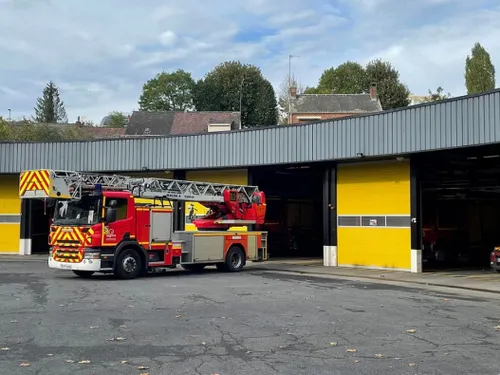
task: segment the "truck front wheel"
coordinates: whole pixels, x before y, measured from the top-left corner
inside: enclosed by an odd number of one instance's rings
[[[114,272],[115,276],[121,279],[132,279],[138,277],[141,272],[142,268],[142,263],[141,258],[137,251],[130,249],[126,249],[119,253],[116,263],[115,270]]]

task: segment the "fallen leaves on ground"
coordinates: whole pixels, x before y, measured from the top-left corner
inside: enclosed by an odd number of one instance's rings
[[[384,355],[382,354],[375,354],[375,357],[378,358],[384,358]]]
[[[354,348],[350,348],[346,350],[346,352],[351,353],[355,353],[358,351]]]
[[[10,324],[11,323],[18,323],[18,320],[11,320]]]
[[[330,342],[330,346],[338,346],[338,343],[336,342]]]
[[[8,347],[4,347],[0,349],[2,351],[8,351],[11,349]]]
[[[142,366],[138,366],[137,369],[141,370],[145,370],[149,369],[149,366],[144,366],[140,365]]]
[[[495,330],[500,331],[500,325],[498,325],[494,327]]]
[[[75,363],[75,361],[73,360],[67,360],[64,362],[69,363]]]
[[[123,360],[122,359],[121,364],[126,364],[129,362],[127,360]]]
[[[416,333],[416,330],[414,329],[409,329],[408,328],[407,333]]]
[[[415,367],[416,365],[416,363],[409,363],[410,368],[411,367]]]
[[[98,326],[90,326],[90,329],[97,329],[100,327]]]
[[[89,360],[82,360],[77,363],[79,364],[89,364],[92,362]]]
[[[21,362],[20,367],[29,367],[32,365],[28,363],[22,363]]]
[[[55,355],[54,354],[50,353],[49,353],[46,355],[50,357]]]
[[[181,315],[176,315],[175,318],[180,318],[183,316]]]
[[[115,337],[117,338],[112,338],[106,340],[108,341],[125,341],[126,339],[122,337]]]

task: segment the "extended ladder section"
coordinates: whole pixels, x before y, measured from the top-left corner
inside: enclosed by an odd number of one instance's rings
[[[179,180],[174,179],[131,177],[126,176],[97,174],[69,171],[47,170],[39,170],[25,171],[21,173],[20,178],[19,194],[20,198],[44,198],[67,199],[81,199],[87,190],[117,190],[128,191],[136,197],[184,201],[213,202],[224,202],[224,191],[233,191],[238,192],[238,198],[240,202],[253,203],[256,198],[255,193],[259,192],[258,187],[254,186],[237,185]]]

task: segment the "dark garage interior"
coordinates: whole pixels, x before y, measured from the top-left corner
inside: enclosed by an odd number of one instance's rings
[[[265,192],[267,201],[266,221],[261,229],[268,232],[268,250],[270,259],[274,258],[313,257],[323,257],[322,236],[322,187],[323,169],[319,166],[298,166],[276,167],[250,169],[251,180],[250,184],[258,185],[261,190]]]
[[[29,211],[26,215],[23,211],[23,220],[26,220],[26,224],[29,229],[30,237],[32,241],[31,246],[31,250],[33,254],[48,254],[49,250],[49,241],[50,221],[53,216],[54,210],[54,205],[49,203],[50,201],[45,202],[44,200],[38,199],[29,199],[27,206]]]
[[[423,270],[454,268],[473,269],[489,269],[490,254],[495,246],[500,246],[500,146],[489,146],[442,152],[434,152],[419,156],[419,165],[422,193],[421,200],[423,255]]]

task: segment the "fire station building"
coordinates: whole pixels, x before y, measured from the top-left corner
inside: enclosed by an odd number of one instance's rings
[[[489,255],[494,246],[500,246],[500,89],[479,95],[467,96],[373,114],[302,124],[190,135],[49,143],[0,143],[0,252],[22,254],[47,250],[48,218],[43,202],[20,202],[18,195],[19,172],[29,169],[50,169],[116,173],[175,178],[202,181],[257,185],[266,193],[268,203],[265,229],[269,232],[268,247],[270,257],[322,257],[325,266],[362,267],[420,272],[426,267],[484,267],[489,265]]]

